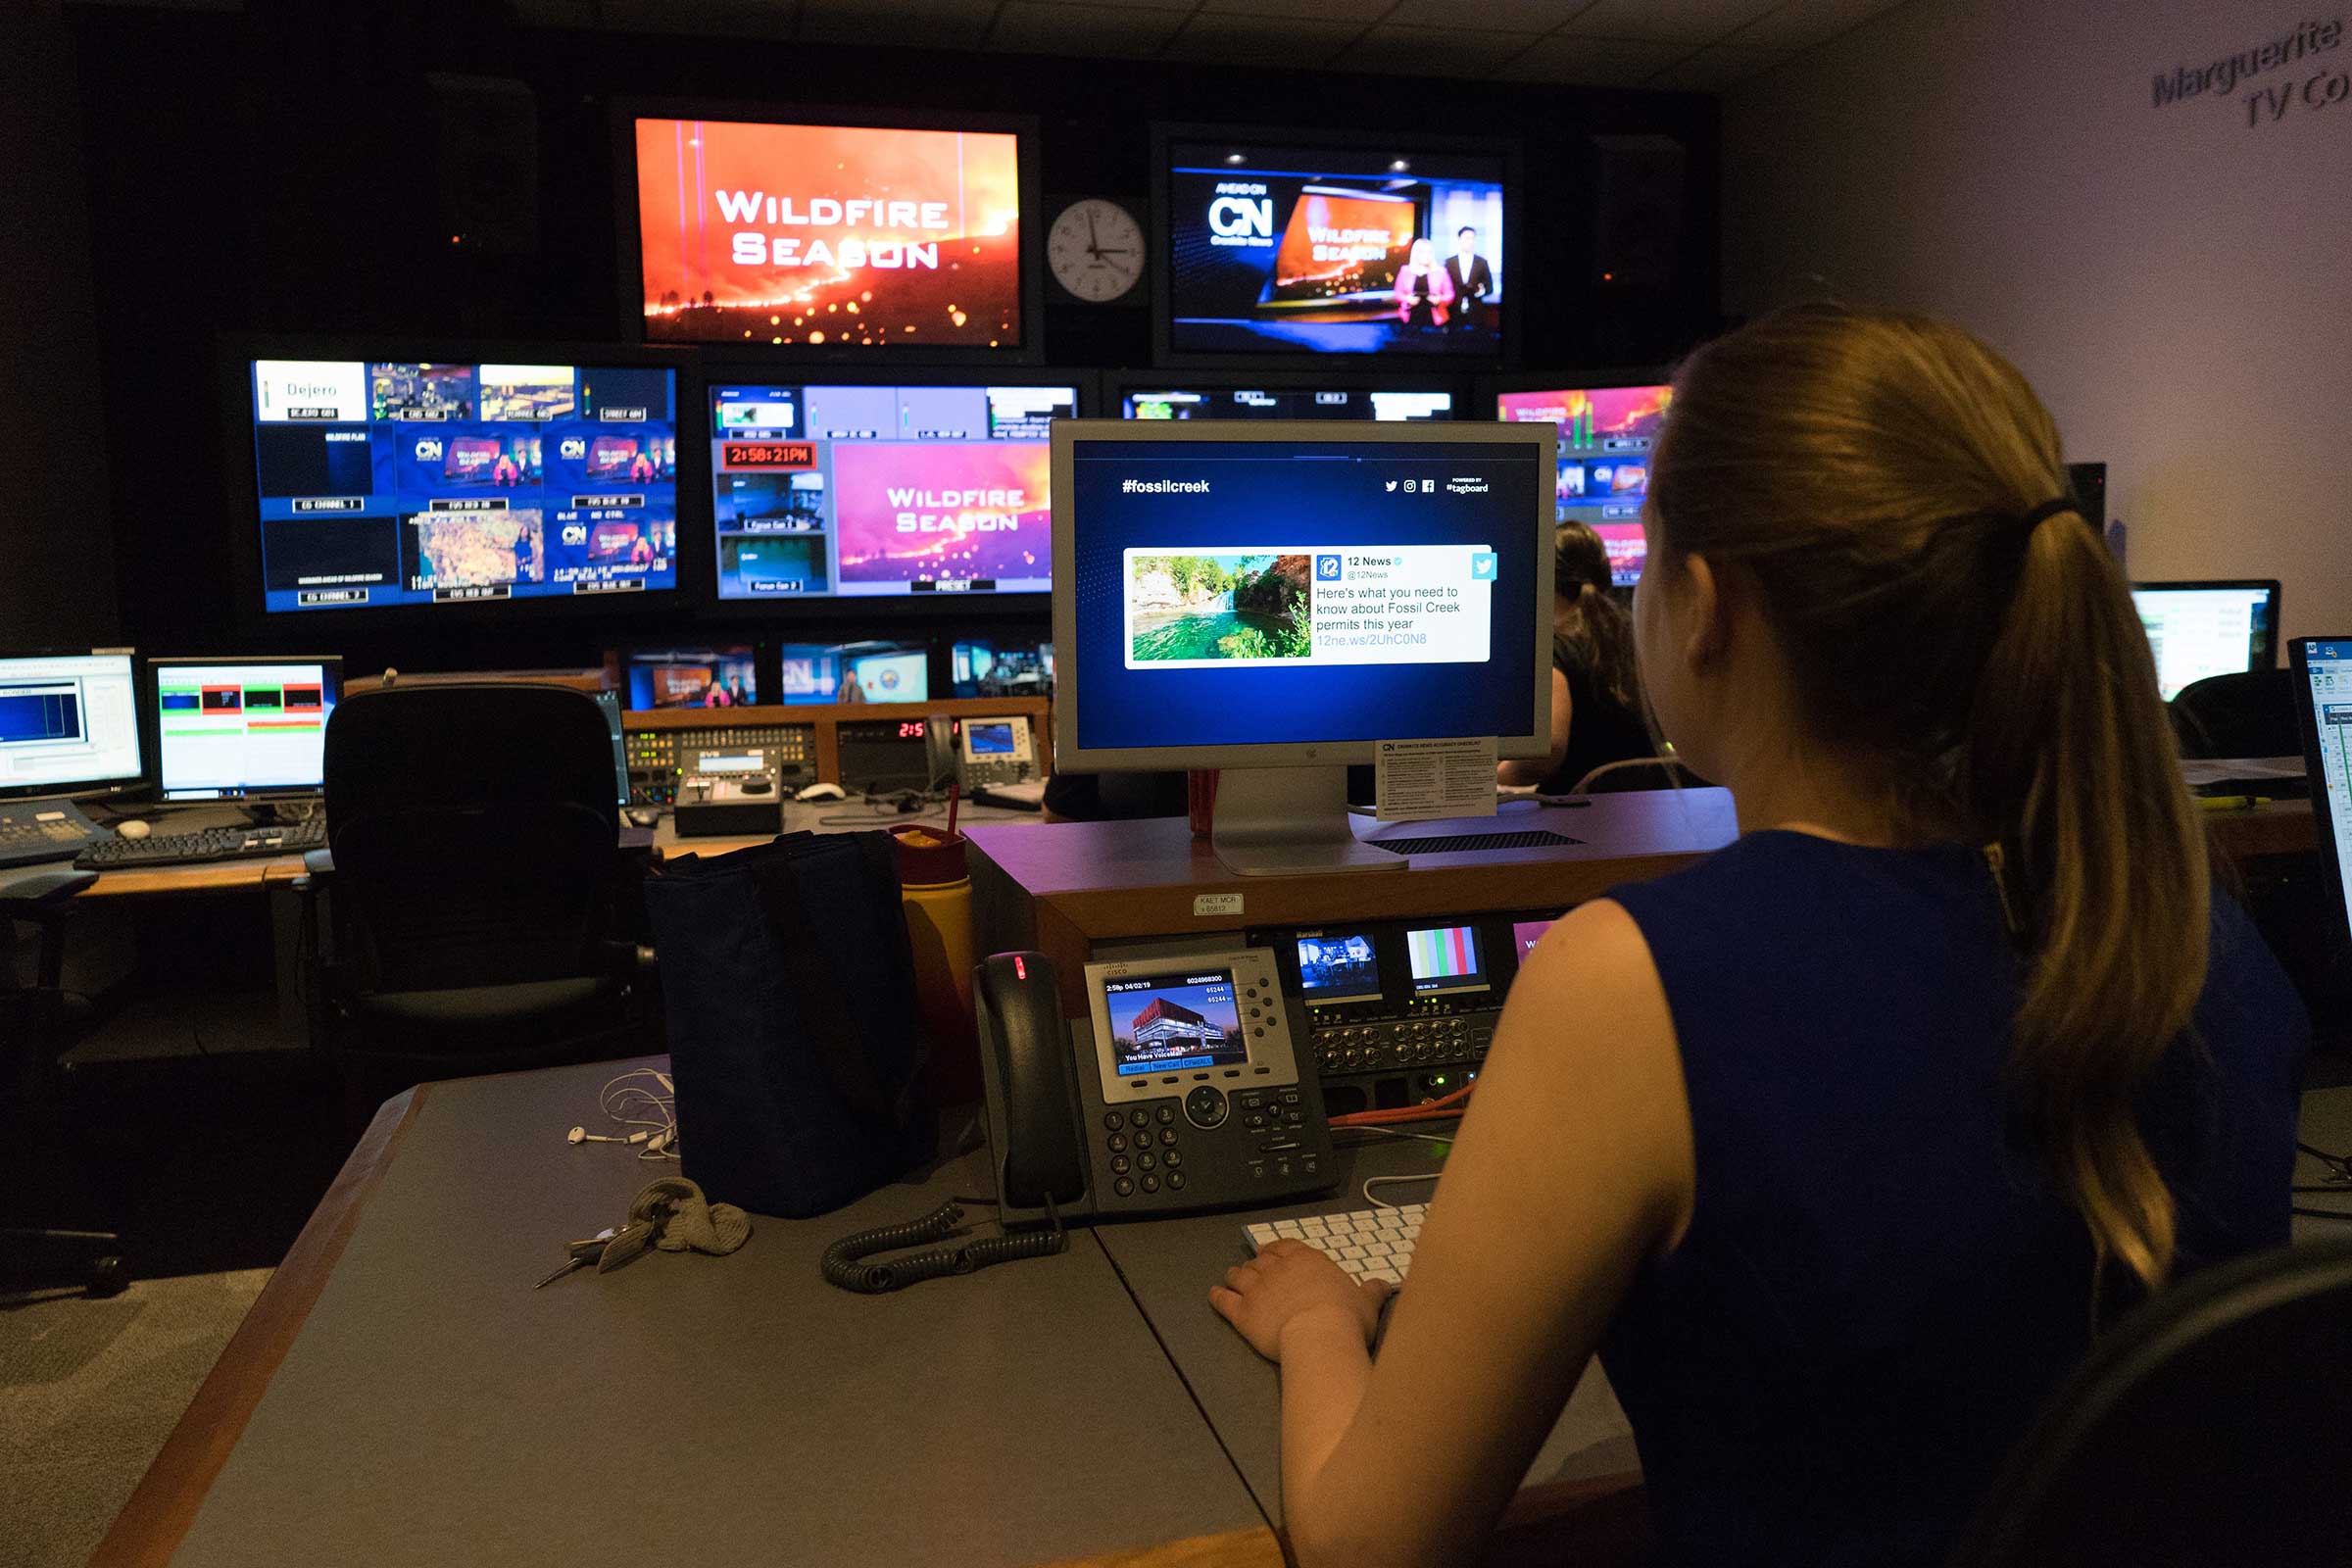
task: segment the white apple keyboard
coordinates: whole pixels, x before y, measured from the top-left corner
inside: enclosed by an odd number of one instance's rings
[[[1243,1230],[1252,1254],[1276,1239],[1296,1239],[1324,1251],[1357,1280],[1376,1279],[1399,1285],[1404,1281],[1427,1211],[1426,1202],[1247,1224]]]

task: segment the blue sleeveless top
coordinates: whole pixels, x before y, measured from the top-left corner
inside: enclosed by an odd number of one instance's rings
[[[1941,1562],[2001,1460],[2089,1344],[2092,1255],[2086,1228],[2011,1127],[2000,1087],[2022,977],[1989,872],[1976,849],[1873,850],[1777,830],[1748,835],[1690,870],[1611,893],[1641,927],[1664,985],[1687,1080],[1697,1174],[1691,1223],[1679,1247],[1643,1267],[1602,1348],[1603,1365],[1634,1426],[1654,1524],[1673,1560],[1694,1563],[1870,1564]],[[2143,1099],[2142,1127],[2177,1201],[2181,1269],[2286,1242],[2299,1081],[2309,1022],[2295,993],[2242,911],[2216,894],[2209,976],[2191,1040],[2175,1049]],[[2121,1268],[2111,1270],[2103,1308],[2128,1293]]]

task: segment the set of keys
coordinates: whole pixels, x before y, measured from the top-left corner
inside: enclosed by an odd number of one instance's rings
[[[567,1261],[532,1288],[541,1289],[581,1269],[594,1267],[601,1273],[617,1267],[644,1251],[652,1243],[659,1228],[654,1220],[634,1220],[619,1228],[607,1227],[593,1238],[566,1243]]]

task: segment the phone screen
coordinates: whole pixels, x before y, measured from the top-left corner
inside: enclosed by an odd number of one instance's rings
[[[1108,980],[1102,983],[1109,1023],[1112,1060],[1120,1077],[1241,1064],[1249,1056],[1232,971],[1222,969]]]

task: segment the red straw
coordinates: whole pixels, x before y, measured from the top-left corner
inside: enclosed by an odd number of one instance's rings
[[[950,786],[947,830],[950,840],[956,835],[956,824],[959,803],[959,782],[951,782]]]

